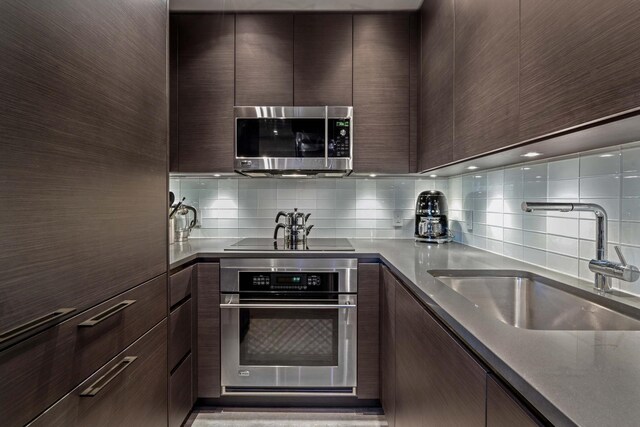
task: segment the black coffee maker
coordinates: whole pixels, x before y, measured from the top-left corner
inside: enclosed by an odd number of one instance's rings
[[[416,201],[415,224],[415,240],[432,243],[444,243],[449,242],[454,238],[449,228],[448,221],[448,208],[445,195],[439,191],[432,190],[421,192]]]

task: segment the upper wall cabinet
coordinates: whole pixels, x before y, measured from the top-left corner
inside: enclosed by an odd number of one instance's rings
[[[353,68],[352,45],[353,34],[351,14],[300,14],[295,16],[294,35],[293,41],[294,47],[294,105],[300,106],[319,105],[350,106],[353,102],[352,91]]]
[[[521,104],[520,139],[525,140],[632,109],[640,107],[640,56],[639,41],[640,3],[636,0],[585,0],[581,2],[549,0],[521,0]]]
[[[178,161],[172,161],[172,171],[181,172],[227,172],[233,170],[233,147],[234,66],[234,23],[235,19],[233,15],[210,14],[203,15],[190,14],[177,16],[173,21],[176,25],[178,66],[177,75],[177,92],[170,95],[177,98],[177,131],[177,137],[172,133],[172,154],[178,157]]]
[[[418,146],[418,169],[423,170],[451,162],[453,158],[453,81],[454,59],[454,0],[425,0],[421,12],[421,86],[420,90],[421,108],[421,142]]]
[[[512,0],[455,0],[455,65],[454,79],[455,83],[454,98],[454,160],[458,160],[504,147],[516,143],[518,136],[519,2]]]
[[[236,19],[236,90],[235,103],[240,106],[293,105],[294,73],[294,47],[293,26],[294,18],[292,14],[237,14]]]
[[[410,14],[359,14],[353,16],[353,76],[354,134],[354,171],[359,172],[408,173],[410,168],[410,105],[409,101],[410,81]]]

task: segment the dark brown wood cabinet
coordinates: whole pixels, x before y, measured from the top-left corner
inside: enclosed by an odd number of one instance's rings
[[[198,270],[197,289],[197,387],[197,398],[213,398],[220,397],[221,390],[220,381],[220,296],[219,292],[220,268],[220,263],[199,263],[197,266]]]
[[[421,74],[420,97],[420,138],[418,146],[418,170],[424,170],[446,164],[453,160],[454,80],[454,0],[444,0],[438,1],[428,0],[423,3],[420,13],[421,23]]]
[[[267,105],[284,106],[293,105],[294,73],[294,57],[293,14],[236,14],[236,45],[235,61],[236,65],[235,86],[235,104],[239,106],[263,106]]]
[[[353,89],[354,123],[354,172],[408,173],[410,168],[410,52],[411,14],[397,13],[399,14],[357,14],[353,16]]]
[[[156,427],[167,424],[167,354],[166,350],[167,334],[167,324],[164,320],[102,367],[40,416],[28,425],[45,427],[92,426],[100,427],[123,426]]]
[[[177,141],[172,131],[172,153],[178,157],[177,162],[171,162],[173,172],[233,172],[234,140],[234,130],[233,117],[235,78],[235,16],[222,14],[180,14],[175,17],[176,24],[172,31],[177,31],[177,58],[178,62],[177,79],[177,93],[172,93],[171,97],[177,97],[177,112]]]
[[[614,0],[605,2],[592,0],[578,2],[545,0],[521,0],[520,88],[520,140],[526,140],[640,107],[640,50],[638,46],[640,11],[640,3],[634,0]]]
[[[403,286],[396,282],[395,301],[395,325],[403,325],[396,328],[395,340],[396,344],[395,423],[396,427],[415,426],[485,426],[486,371],[467,351]]]
[[[519,2],[511,0],[455,0],[454,117],[454,160],[459,160],[518,143],[518,113],[519,101],[518,97],[519,63]]]
[[[353,35],[352,22],[353,18],[351,14],[297,14],[295,18],[293,42],[294,46],[294,106],[316,106],[320,105],[345,106],[351,106],[353,102],[352,92],[353,66],[353,51],[352,47]]]
[[[487,375],[487,416],[486,427],[511,427],[515,426],[522,427],[538,427],[544,425],[541,421],[520,403],[517,397],[512,394],[500,381],[492,375]]]
[[[25,338],[34,328],[10,338],[17,327],[44,317],[49,325],[64,320],[65,316],[57,314],[60,308],[74,308],[73,315],[166,272],[167,140],[166,1],[156,0],[141,3],[118,0],[93,4],[77,0],[65,0],[40,5],[14,0],[0,2],[0,54],[4,61],[0,71],[0,134],[0,169],[3,183],[0,198],[6,207],[2,222],[7,225],[0,248],[0,347]],[[126,43],[118,43],[113,34],[126,35]]]
[[[380,398],[379,375],[379,319],[380,265],[376,263],[358,263],[358,291],[357,312],[358,316],[357,329],[357,398],[362,399],[376,399]]]
[[[395,427],[396,377],[396,325],[395,296],[397,283],[387,267],[383,266],[381,269],[380,292],[380,384],[380,398],[387,422],[390,427]]]
[[[193,394],[192,382],[193,374],[193,357],[189,354],[181,363],[172,374],[169,380],[169,418],[168,427],[177,427],[181,426],[190,413],[192,409],[195,400]]]

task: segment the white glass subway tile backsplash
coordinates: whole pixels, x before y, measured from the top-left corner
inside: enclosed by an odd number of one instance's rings
[[[523,164],[507,168],[453,177],[449,179],[447,195],[450,209],[451,225],[457,241],[589,280],[594,279],[587,262],[595,256],[595,219],[591,212],[571,213],[551,212],[523,213],[520,206],[523,201],[570,201],[601,204],[609,215],[609,259],[617,259],[612,246],[620,244],[628,262],[640,266],[640,144],[629,144],[611,150],[586,153],[563,159]],[[615,286],[640,295],[640,284],[616,283]]]
[[[315,225],[310,235],[314,237],[381,238],[412,238],[414,231],[414,210],[416,197],[421,191],[436,189],[447,192],[448,180],[410,177],[404,178],[283,179],[257,178],[172,178],[169,186],[179,200],[186,196],[185,203],[198,209],[200,228],[194,230],[191,238],[206,237],[272,237],[275,224],[274,220],[278,210],[290,211],[296,208],[311,215],[309,223]],[[394,216],[400,216],[401,225],[394,224]]]

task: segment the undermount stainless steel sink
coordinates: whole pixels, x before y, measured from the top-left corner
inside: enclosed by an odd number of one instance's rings
[[[440,270],[428,272],[440,281],[470,301],[487,314],[509,325],[519,328],[537,330],[640,330],[640,320],[619,311],[632,311],[632,308],[592,293],[532,273],[521,271],[487,270]]]

